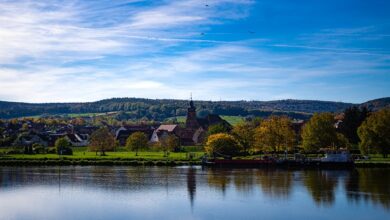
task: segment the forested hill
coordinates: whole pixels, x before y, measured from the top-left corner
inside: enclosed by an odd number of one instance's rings
[[[390,97],[385,97],[387,98],[382,98],[368,101],[366,102],[361,104],[360,106],[365,107],[373,111],[376,111],[383,108],[390,107]]]
[[[93,113],[118,112],[125,112],[129,117],[134,119],[143,118],[160,121],[173,116],[185,116],[188,105],[188,100],[158,99],[124,98],[113,98],[94,102],[78,103],[46,103],[38,104],[0,101],[0,118],[10,118],[30,116],[45,115],[70,114]],[[194,102],[200,116],[212,113],[223,115],[242,116],[254,115],[255,116],[266,116],[270,114],[287,114],[292,117],[297,118],[304,118],[315,112],[339,112],[355,104],[348,103],[325,101],[299,100],[279,100],[277,101],[196,101]],[[374,100],[361,104],[363,105],[377,109],[387,105],[388,106],[390,102],[390,98],[384,98],[382,99]]]

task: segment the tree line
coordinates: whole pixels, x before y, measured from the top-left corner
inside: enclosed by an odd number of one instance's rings
[[[356,143],[361,152],[365,154],[370,153],[380,153],[386,158],[390,152],[390,108],[384,109],[369,114],[366,109],[350,108],[345,111],[344,124],[340,127],[336,127],[335,116],[330,113],[315,113],[311,119],[303,125],[301,131],[298,135],[293,128],[291,120],[285,116],[272,116],[266,119],[258,119],[244,122],[236,126],[229,132],[223,131],[216,129],[210,129],[205,148],[206,152],[210,154],[223,156],[226,155],[236,155],[241,153],[271,152],[275,153],[283,151],[288,152],[295,152],[299,151],[312,152],[316,152],[323,148],[339,149],[342,148],[351,150]],[[356,120],[356,124],[351,122]],[[358,139],[356,141],[355,133]]]
[[[37,115],[41,115],[45,116],[63,114],[97,113],[114,112],[122,112],[117,117],[128,120],[131,119],[135,120],[144,118],[149,120],[162,121],[168,118],[176,116],[183,116],[187,113],[188,104],[188,100],[160,99],[120,98],[113,98],[95,102],[79,103],[42,103],[38,104],[10,102],[0,102],[0,118],[8,118],[23,117]],[[268,117],[271,113],[278,114],[288,114],[293,118],[300,118],[305,119],[309,117],[311,113],[318,112],[334,112],[341,111],[353,105],[349,103],[321,101],[301,100],[281,100],[277,101],[195,101],[195,104],[201,117],[210,113],[222,115],[241,116],[251,115],[261,117]]]

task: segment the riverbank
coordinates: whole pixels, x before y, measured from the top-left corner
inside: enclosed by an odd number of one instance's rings
[[[101,156],[103,157],[85,158],[78,158],[73,156],[51,157],[32,157],[35,155],[27,155],[27,157],[18,155],[18,157],[6,156],[8,157],[0,157],[0,165],[7,166],[53,166],[60,165],[67,166],[78,165],[82,166],[86,165],[119,166],[174,166],[197,165],[202,165],[200,158],[172,158],[167,157],[151,158],[144,158],[140,157],[135,159],[133,158],[117,158],[109,157]],[[390,161],[355,161],[355,167],[360,168],[390,168]]]
[[[196,165],[201,165],[201,160],[172,160],[168,159],[164,160],[146,160],[140,159],[138,160],[120,159],[71,159],[66,157],[59,159],[47,159],[43,158],[39,159],[24,159],[6,158],[8,159],[0,158],[0,165],[7,166],[35,166],[33,165],[42,166],[63,165],[65,166],[74,165],[78,165],[82,166],[87,165],[117,166],[115,165],[122,166],[173,166]]]
[[[199,151],[187,152],[170,152],[167,157],[164,152],[152,151],[130,152],[120,148],[115,152],[107,152],[105,156],[101,156],[95,152],[91,152],[84,148],[75,148],[73,151],[73,155],[60,156],[56,154],[47,153],[45,154],[0,154],[0,165],[9,166],[30,166],[35,165],[40,166],[63,165],[106,165],[113,166],[117,165],[132,166],[171,166],[194,165],[201,165],[201,158],[204,154],[204,152],[194,148],[194,149]],[[376,154],[371,154],[369,160],[355,160],[355,167],[365,167],[369,168],[390,167],[390,158],[384,158],[380,155]],[[246,156],[237,157],[234,159],[249,159],[260,158],[265,155],[250,155]],[[309,153],[308,158],[315,158],[322,157],[322,155],[310,154]],[[279,158],[284,158],[284,155],[279,155]]]

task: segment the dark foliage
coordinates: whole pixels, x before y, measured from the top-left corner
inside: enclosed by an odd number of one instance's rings
[[[366,107],[360,108],[359,108],[355,106],[353,107],[347,108],[344,112],[344,117],[338,129],[338,131],[344,135],[349,141],[349,142],[353,144],[357,144],[359,142],[359,138],[357,132],[358,127],[359,127],[368,116],[369,112],[367,108]]]

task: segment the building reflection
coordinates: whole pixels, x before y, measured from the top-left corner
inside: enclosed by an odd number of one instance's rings
[[[190,200],[191,208],[193,208],[194,204],[195,197],[196,193],[196,169],[192,167],[189,167],[187,173],[187,189],[189,200]]]

